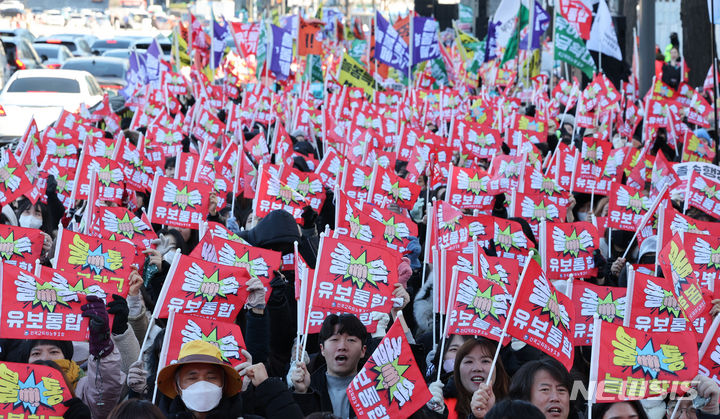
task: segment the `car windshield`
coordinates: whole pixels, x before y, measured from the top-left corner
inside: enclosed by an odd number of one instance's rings
[[[81,70],[87,71],[97,77],[113,77],[124,78],[125,71],[124,62],[111,62],[96,60],[91,61],[69,61],[64,64],[62,69]]]
[[[44,55],[48,58],[57,58],[60,48],[53,46],[45,44],[35,44],[34,46],[36,50],[39,55]]]
[[[64,78],[52,77],[23,77],[15,80],[8,88],[7,92],[10,93],[33,92],[45,92],[68,93],[80,93],[80,86],[77,80]]]

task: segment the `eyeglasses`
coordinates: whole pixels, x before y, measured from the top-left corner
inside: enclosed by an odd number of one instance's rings
[[[684,414],[686,418],[697,418],[697,409],[690,407],[683,408],[678,408],[676,412],[674,418],[681,418]],[[675,409],[675,405],[668,405],[667,411],[668,413],[668,417],[672,414]]]

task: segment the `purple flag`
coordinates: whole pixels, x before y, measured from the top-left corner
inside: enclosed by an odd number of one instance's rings
[[[420,17],[413,17],[413,38],[412,42],[413,50],[413,65],[439,57],[440,53],[438,41],[438,22],[432,18]]]
[[[409,50],[408,46],[399,34],[396,29],[392,27],[380,12],[376,12],[376,27],[375,40],[376,44],[374,53],[375,59],[401,71],[403,74],[407,74],[408,70],[409,56]]]
[[[213,20],[213,32],[212,49],[213,59],[212,63],[216,69],[220,65],[226,46],[226,39],[229,35],[227,22],[221,17],[221,21]]]
[[[290,67],[293,57],[293,38],[291,32],[283,28],[271,24],[272,40],[272,45],[270,63],[270,71],[272,71],[277,79],[284,80],[290,75]]]
[[[145,64],[147,79],[150,82],[159,82],[160,78],[161,68],[160,62],[162,57],[162,50],[158,43],[157,39],[153,39],[152,43],[148,47],[146,55]]]
[[[534,24],[532,30],[532,36],[531,49],[540,49],[542,36],[548,28],[550,17],[537,0],[533,2],[535,6],[534,15]],[[519,47],[520,50],[527,50],[527,36],[524,36],[520,42]]]
[[[502,22],[494,22],[490,19],[488,26],[487,39],[485,47],[485,51],[484,62],[488,62],[497,58],[496,52],[497,50],[497,39],[496,28],[501,25]]]

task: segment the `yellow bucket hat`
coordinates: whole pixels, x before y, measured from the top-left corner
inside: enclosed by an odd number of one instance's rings
[[[172,399],[178,395],[175,383],[175,375],[178,369],[187,364],[203,364],[218,365],[224,370],[225,376],[223,391],[223,396],[232,396],[238,393],[242,390],[242,380],[238,373],[233,367],[222,360],[222,355],[220,349],[216,346],[208,342],[200,340],[195,340],[186,343],[182,346],[176,362],[163,368],[158,374],[157,379],[159,390],[168,397]]]

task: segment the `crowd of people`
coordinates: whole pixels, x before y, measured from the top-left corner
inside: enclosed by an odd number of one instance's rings
[[[669,393],[654,399],[593,404],[589,413],[587,395],[577,393],[578,382],[588,387],[590,372],[590,347],[577,346],[572,370],[540,350],[514,338],[498,351],[498,342],[484,337],[455,335],[442,338],[442,321],[432,304],[433,293],[441,268],[425,261],[428,229],[438,228],[429,224],[428,203],[444,201],[448,179],[438,182],[423,171],[417,181],[422,191],[410,210],[391,202],[387,208],[417,224],[418,237],[409,237],[407,249],[398,265],[389,267],[397,272],[398,282],[391,294],[397,302],[388,313],[379,313],[377,330],[371,333],[357,315],[344,313],[326,315],[318,332],[307,337],[306,351],[297,357],[297,308],[295,268],[273,271],[268,288],[248,281],[246,306],[234,322],[240,326],[245,345],[241,351],[244,362],[234,367],[227,363],[219,346],[199,339],[183,343],[177,358],[162,366],[167,319],[152,318],[177,251],[188,256],[202,242],[198,230],[152,224],[159,238],[153,247],[139,250],[145,261],[128,275],[128,298],[116,295],[104,300],[89,295],[81,313],[90,320],[88,341],[1,339],[0,361],[39,364],[60,370],[72,394],[63,417],[76,419],[205,418],[265,417],[272,418],[354,418],[356,414],[346,391],[394,322],[404,322],[416,365],[423,373],[432,398],[426,405],[406,416],[454,418],[666,418],[720,417],[720,389],[716,381],[699,373],[692,382],[695,398]],[[325,204],[319,212],[307,205],[298,220],[280,208],[259,219],[254,213],[253,196],[229,192],[221,209],[216,191],[211,194],[206,221],[220,223],[235,235],[233,240],[290,255],[295,246],[311,268],[318,259],[320,232],[336,226],[335,190],[325,187]],[[60,196],[58,179],[47,173],[47,184],[40,201],[22,197],[2,207],[0,219],[4,224],[42,230],[44,241],[39,261],[49,266],[57,249],[58,225],[71,229],[83,220],[84,203],[80,200],[67,209]],[[660,251],[657,236],[647,237],[639,247],[631,231],[600,229],[603,236],[593,258],[598,274],[582,280],[593,284],[627,288],[627,263],[652,264]],[[539,163],[555,155],[560,145],[582,148],[582,140],[598,131],[575,126],[575,108],[566,109],[559,115],[547,117],[546,141],[537,145]],[[290,130],[293,169],[311,172],[335,140],[303,130]],[[567,223],[608,216],[609,198],[568,191]],[[659,128],[647,152],[652,157],[661,152],[670,163],[682,161],[682,140],[671,146],[668,131]],[[136,147],[150,128],[123,113],[120,128],[102,133],[108,139],[121,135]],[[520,222],[524,236],[538,249],[545,245],[536,238],[526,217],[510,217],[504,192],[496,195],[490,215]],[[611,123],[607,137],[618,148],[628,145],[644,151],[647,143],[641,122],[627,139]],[[667,85],[676,88],[682,79],[677,47],[671,47],[662,72]],[[252,141],[258,134],[276,132],[276,124],[294,125],[279,119],[268,123],[253,121],[234,140]],[[412,114],[405,123],[423,131],[447,135],[452,121],[442,117],[422,124]],[[491,169],[493,158],[473,158],[456,151],[451,160],[455,166]],[[140,218],[150,202],[152,191],[135,191],[129,207]],[[465,101],[481,95],[520,95],[520,89],[466,90],[458,95]],[[204,140],[186,132],[182,139],[183,153],[202,151]],[[532,102],[525,98],[513,113],[534,117],[540,112]],[[197,99],[191,93],[174,96],[184,116]],[[717,222],[713,217],[692,207],[685,214],[696,221]],[[169,156],[160,169],[166,176],[175,177],[176,159]],[[399,159],[392,170],[401,177],[408,175],[408,162]],[[708,309],[713,316],[720,310],[720,300],[708,294]],[[250,86],[226,103],[238,105],[255,88]],[[697,137],[714,144],[708,132],[697,126]],[[537,89],[539,95],[551,95],[547,81]],[[228,111],[217,109],[217,119],[227,121]],[[672,199],[672,205],[683,211],[683,199]],[[341,96],[341,90],[330,87],[324,94]],[[617,182],[625,183],[629,176],[618,172]],[[497,153],[512,154],[507,143]],[[118,205],[100,199],[97,205]],[[494,244],[484,250],[494,256]],[[225,146],[222,137],[215,146]],[[648,178],[644,189],[652,189]],[[371,106],[366,97],[362,106]]]

